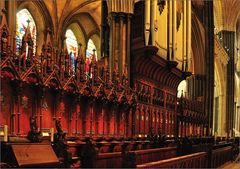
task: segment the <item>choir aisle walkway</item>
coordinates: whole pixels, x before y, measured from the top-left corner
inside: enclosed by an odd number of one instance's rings
[[[236,162],[235,161],[227,163],[220,167],[218,168],[223,169],[240,169],[240,161]]]

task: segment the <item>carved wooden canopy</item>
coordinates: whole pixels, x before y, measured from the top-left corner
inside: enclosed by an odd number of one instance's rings
[[[134,54],[134,64],[136,67],[135,69],[137,77],[148,77],[148,80],[151,80],[160,85],[169,87],[169,88],[177,90],[177,88],[180,82],[185,79],[188,74],[180,70],[175,66],[177,66],[177,62],[173,61],[168,61],[161,57],[157,54],[158,48],[154,46],[145,46],[147,47],[142,47],[135,49]]]

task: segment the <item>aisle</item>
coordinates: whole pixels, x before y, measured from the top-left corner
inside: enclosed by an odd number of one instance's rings
[[[240,161],[238,162],[231,162],[227,163],[224,165],[218,168],[225,169],[240,169]]]

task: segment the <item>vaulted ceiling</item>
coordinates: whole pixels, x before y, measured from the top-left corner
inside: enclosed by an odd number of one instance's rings
[[[215,24],[216,28],[217,28],[220,30],[225,29],[223,30],[236,31],[236,27],[237,21],[240,15],[240,1],[238,0],[214,0],[214,6]]]
[[[22,1],[17,1],[17,12],[25,8],[29,10],[35,21],[38,28],[38,42],[40,46],[43,44],[44,34],[46,38],[46,31],[49,27],[52,30],[54,43],[58,44],[61,48],[61,43],[64,39],[66,30],[70,28],[73,31],[79,42],[83,44],[83,47],[86,47],[87,42],[89,38],[95,39],[94,43],[98,45],[97,43],[100,43],[100,35],[101,13],[101,0],[40,0],[26,0]]]
[[[44,0],[44,2],[51,16],[55,29],[55,30],[60,31],[67,25],[73,23],[71,22],[76,22],[85,30],[82,30],[86,33],[87,37],[92,32],[96,30],[99,30],[101,21],[101,1],[99,0]]]

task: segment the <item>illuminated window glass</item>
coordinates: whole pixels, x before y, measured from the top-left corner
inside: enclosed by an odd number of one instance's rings
[[[93,53],[94,48],[96,51],[96,47],[91,39],[90,38],[87,45],[86,58],[89,58],[91,61]],[[97,53],[95,52],[96,60],[97,58]]]
[[[87,45],[86,56],[86,69],[87,73],[89,70],[89,66],[91,62],[93,54],[93,50],[95,49],[96,51],[96,47],[91,39],[90,38]],[[95,55],[97,61],[97,54],[95,51]]]
[[[36,30],[36,26],[34,20],[32,16],[27,9],[22,9],[22,10],[18,12],[16,18],[17,16],[16,31],[16,43],[17,53],[20,50],[21,46],[22,38],[25,33],[26,30],[28,25],[28,20],[29,22],[29,23],[31,35],[33,42],[33,52],[35,55],[36,49],[36,37],[37,35]]]
[[[71,31],[73,30],[68,29],[66,32],[65,36],[66,38],[66,43],[68,52],[71,58],[71,62],[72,64],[73,70],[75,70],[77,55],[78,49],[78,45],[77,40],[73,32]]]

